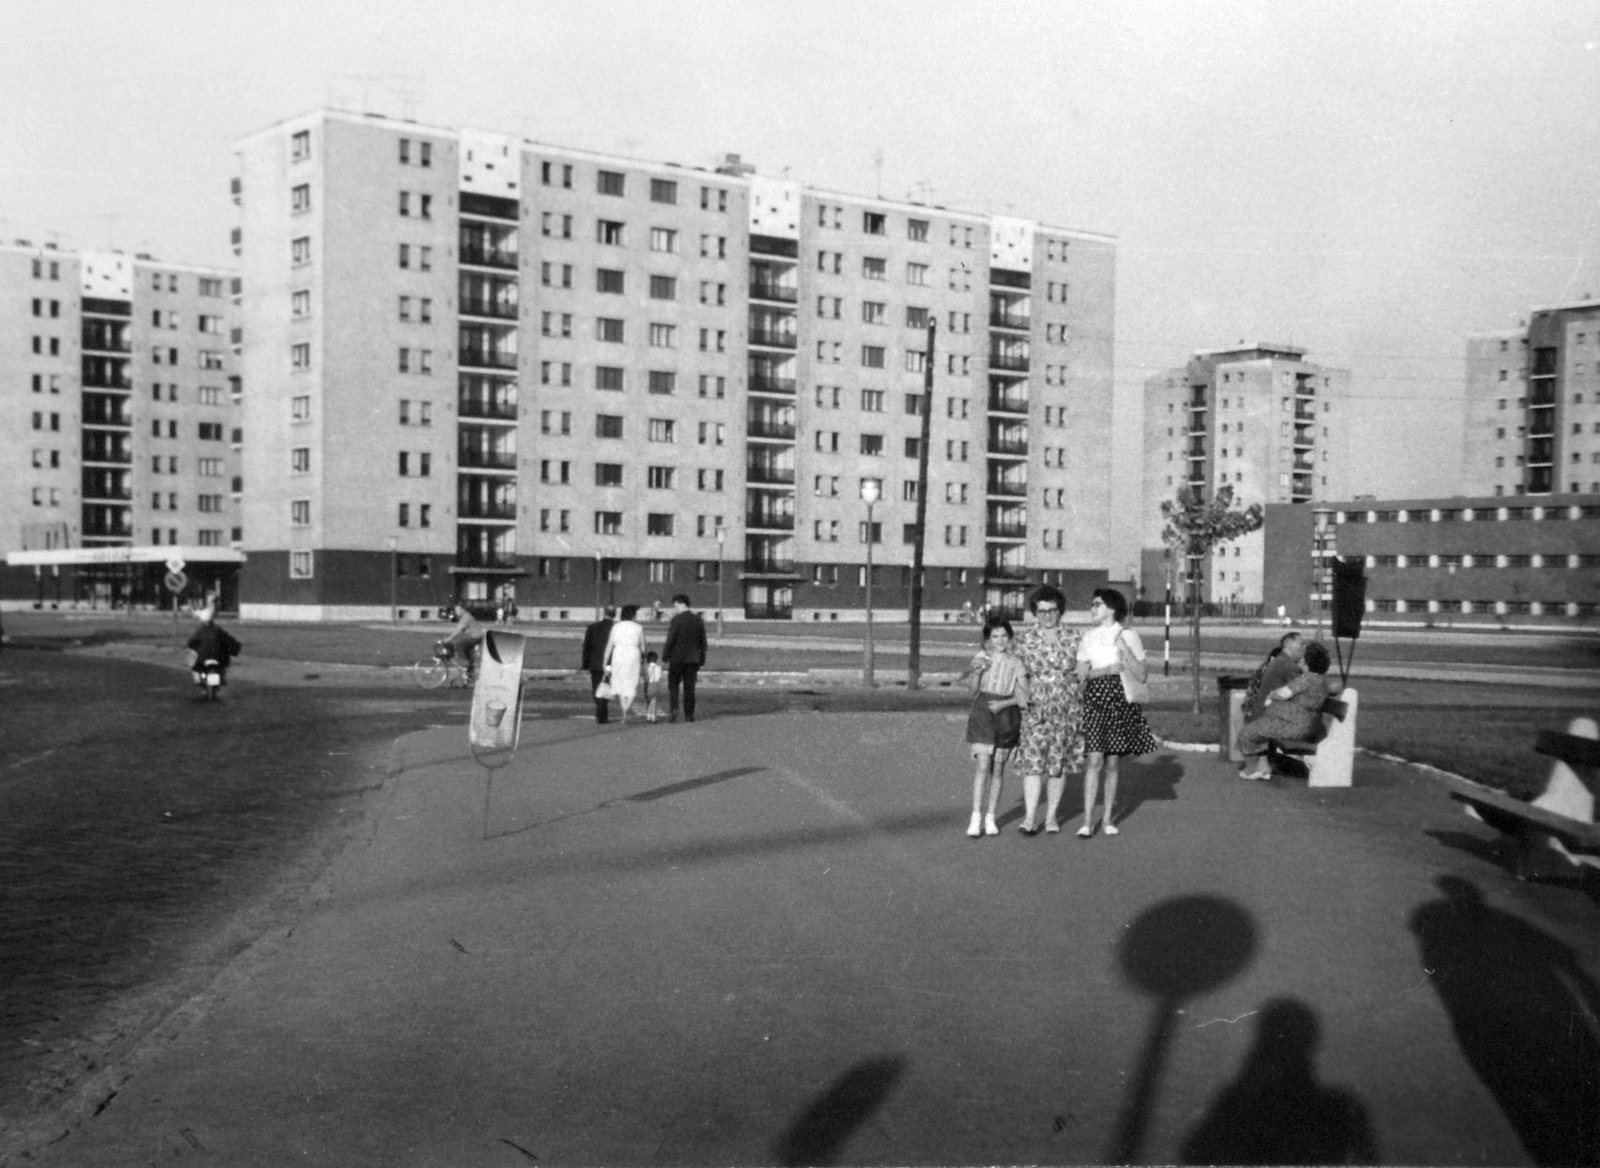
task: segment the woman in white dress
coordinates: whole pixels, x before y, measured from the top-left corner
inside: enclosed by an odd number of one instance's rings
[[[620,619],[612,626],[605,653],[605,664],[614,693],[621,705],[621,721],[625,724],[639,685],[645,651],[645,637],[643,628],[635,619],[639,607],[628,604],[621,609]]]

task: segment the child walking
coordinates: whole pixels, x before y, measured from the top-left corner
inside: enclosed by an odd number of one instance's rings
[[[1028,702],[1023,663],[1010,652],[1014,632],[1008,620],[1000,615],[986,618],[982,632],[983,651],[975,656],[967,672],[973,676],[974,697],[968,720],[966,738],[975,762],[971,818],[966,835],[973,838],[1000,834],[995,817],[1007,760],[1020,741],[1022,710]]]
[[[644,695],[646,699],[646,721],[654,724],[658,719],[658,696],[663,673],[657,652],[647,652],[644,680]]]

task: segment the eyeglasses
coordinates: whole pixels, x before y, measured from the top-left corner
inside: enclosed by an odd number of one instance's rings
[[[1052,605],[1041,605],[1036,606],[1035,611],[1036,615],[1042,616],[1046,615],[1059,614],[1060,609]]]

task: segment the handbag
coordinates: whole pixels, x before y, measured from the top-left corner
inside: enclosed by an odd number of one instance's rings
[[[1147,682],[1137,679],[1131,671],[1125,668],[1120,671],[1120,678],[1125,698],[1130,704],[1146,704],[1149,700],[1149,688]],[[1123,643],[1120,634],[1117,642]],[[1129,651],[1131,657],[1131,647]]]
[[[597,686],[594,692],[594,696],[596,700],[608,700],[614,696],[614,691],[609,679],[609,675],[606,675]]]

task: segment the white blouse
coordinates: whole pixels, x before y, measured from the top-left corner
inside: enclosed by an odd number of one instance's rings
[[[1108,626],[1095,626],[1083,634],[1078,651],[1078,661],[1087,663],[1091,668],[1115,667],[1121,664],[1115,643],[1120,635],[1124,639],[1134,657],[1141,661],[1145,659],[1145,650],[1137,633],[1115,623]]]

